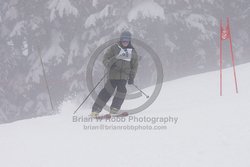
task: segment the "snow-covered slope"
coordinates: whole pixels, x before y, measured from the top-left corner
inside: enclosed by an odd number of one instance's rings
[[[129,120],[126,118],[125,122],[92,122],[88,121],[82,122],[73,122],[72,113],[77,106],[70,102],[66,102],[62,107],[62,113],[55,116],[50,116],[34,119],[20,121],[9,124],[0,125],[0,165],[6,167],[81,167],[85,166],[122,167],[145,167],[154,166],[161,167],[165,166],[178,167],[250,167],[250,162],[249,158],[250,150],[250,105],[249,101],[250,93],[250,64],[246,64],[237,67],[239,87],[239,94],[235,94],[234,90],[232,70],[228,69],[224,70],[224,95],[220,98],[218,89],[219,81],[219,71],[188,77],[165,83],[161,92],[156,101],[146,110],[136,115],[136,118],[163,118],[169,122],[164,123],[158,122],[154,124],[150,121],[138,122]],[[114,130],[116,126],[142,126],[163,128],[160,130]],[[102,125],[110,126],[113,130],[87,130],[86,127],[91,125],[92,127]],[[79,111],[79,119],[82,112],[86,116],[88,111]],[[144,90],[148,93],[150,93],[151,88]]]

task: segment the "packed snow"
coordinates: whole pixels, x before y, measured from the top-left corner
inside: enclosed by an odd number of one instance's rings
[[[249,110],[250,106],[249,100],[250,94],[249,86],[250,82],[249,74],[250,70],[250,63],[238,66],[236,66],[239,86],[239,94],[235,94],[232,68],[223,70],[223,97],[219,96],[219,71],[205,73],[167,82],[164,83],[162,90],[155,102],[148,108],[144,111],[135,115],[125,118],[125,123],[117,120],[96,122],[96,121],[77,122],[73,119],[75,115],[72,114],[78,105],[71,101],[64,102],[58,115],[19,121],[13,123],[0,125],[0,148],[1,165],[5,167],[66,167],[70,166],[75,167],[89,166],[118,167],[141,167],[163,166],[180,167],[250,167],[250,162],[249,158],[250,150],[250,114]],[[114,130],[119,126],[149,126],[158,127],[158,129],[130,129]],[[90,111],[89,107],[83,106],[80,111],[76,114],[79,120],[87,117]],[[107,125],[110,129],[88,129],[87,126],[98,127]],[[152,92],[153,86],[143,90],[149,94]],[[152,118],[158,118],[158,122],[153,123]],[[135,119],[145,119],[143,122],[135,121]],[[165,123],[160,121],[160,118],[165,119]],[[141,101],[146,100],[142,95]]]

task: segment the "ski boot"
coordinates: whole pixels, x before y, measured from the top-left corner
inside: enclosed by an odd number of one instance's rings
[[[112,107],[110,107],[110,113],[111,115],[115,115],[119,114],[119,109]]]
[[[99,112],[100,114],[101,110],[99,107],[95,106],[93,106],[92,111],[90,115],[91,117],[95,118],[99,117]]]
[[[95,118],[99,117],[99,113],[94,111],[92,113],[91,111],[90,117]]]
[[[120,112],[119,109],[111,107],[110,110],[110,115],[113,117],[125,117],[129,115],[129,113],[127,112]]]

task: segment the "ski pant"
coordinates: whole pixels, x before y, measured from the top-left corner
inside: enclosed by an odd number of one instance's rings
[[[109,79],[105,84],[104,88],[100,91],[94,104],[93,103],[92,111],[98,112],[102,112],[101,111],[108,101],[112,95],[115,91],[115,89],[117,89],[116,93],[113,99],[112,103],[110,107],[113,108],[120,109],[122,104],[123,104],[127,91],[126,86],[127,80],[123,79],[117,80],[119,79]]]

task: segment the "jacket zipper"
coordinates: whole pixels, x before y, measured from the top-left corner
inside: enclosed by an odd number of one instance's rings
[[[121,62],[122,60],[122,65],[120,71],[120,79],[121,81],[122,70],[124,61],[122,59]]]

